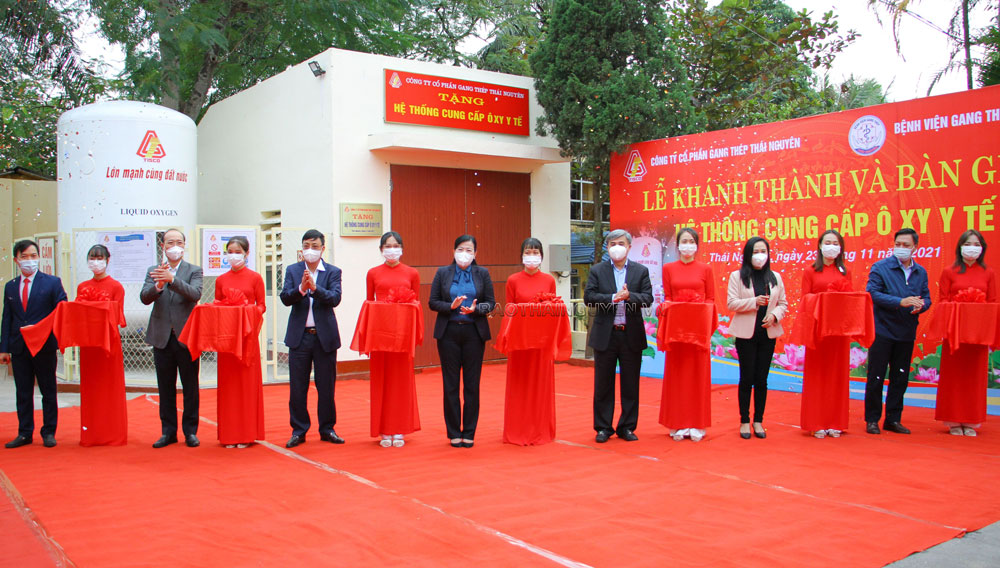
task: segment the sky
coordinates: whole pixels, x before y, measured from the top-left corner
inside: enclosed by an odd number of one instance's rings
[[[884,25],[879,24],[875,14],[868,6],[868,0],[785,0],[786,4],[798,11],[806,9],[816,21],[827,11],[834,11],[842,32],[852,28],[861,36],[837,57],[829,74],[836,84],[853,75],[858,79],[874,78],[888,91],[888,101],[902,101],[925,96],[935,73],[946,66],[952,48],[946,35],[907,15],[901,22],[899,37],[905,58],[897,54],[893,37],[891,19],[885,10],[880,12]],[[912,11],[946,30],[958,0],[924,0],[912,2]],[[930,94],[935,95],[951,93],[967,89],[964,69],[944,75]],[[979,8],[970,19],[972,29],[987,27],[990,22],[990,14]]]
[[[882,10],[883,25],[879,23],[875,14],[868,6],[868,0],[783,0],[796,11],[806,9],[815,20],[821,18],[823,13],[832,10],[836,15],[842,31],[853,29],[861,36],[836,57],[829,75],[834,85],[853,75],[858,80],[874,78],[888,91],[888,100],[892,102],[927,96],[927,90],[935,73],[947,64],[951,46],[946,36],[913,17],[904,17],[899,34],[905,57],[897,54],[893,38],[890,17]],[[120,51],[109,46],[93,32],[97,25],[92,21],[83,24],[82,47],[85,57],[102,57],[112,70],[121,70],[124,58]],[[911,10],[942,28],[947,28],[957,0],[913,0]],[[937,95],[966,90],[964,71],[955,71],[944,76],[931,93]],[[972,15],[971,26],[973,30],[988,26],[993,15],[981,7]],[[721,0],[711,0],[710,5],[718,4]]]

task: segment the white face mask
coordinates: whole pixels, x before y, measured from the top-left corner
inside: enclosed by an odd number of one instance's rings
[[[106,269],[107,264],[106,260],[100,259],[90,259],[87,263],[90,270],[96,275],[104,273]]]
[[[529,268],[535,268],[539,267],[542,261],[542,257],[539,255],[522,255],[522,261],[523,265]]]
[[[832,260],[836,258],[840,254],[841,250],[841,246],[834,244],[825,244],[821,246],[821,251],[824,258]]]
[[[769,257],[767,253],[753,253],[751,259],[752,265],[756,268],[762,268],[767,262]]]
[[[23,274],[27,277],[33,276],[37,272],[38,268],[39,261],[36,259],[27,259],[18,261],[21,270]]]
[[[231,267],[238,268],[242,267],[245,263],[245,256],[241,253],[228,253],[227,255],[228,261]]]
[[[170,261],[175,262],[181,259],[185,250],[179,246],[173,246],[165,251],[167,257]]]
[[[697,252],[698,246],[693,243],[682,243],[677,246],[678,252],[683,256],[693,256]]]
[[[470,265],[474,258],[474,255],[471,253],[463,251],[456,251],[454,255],[455,261],[458,265],[464,268]]]
[[[982,252],[982,248],[978,245],[963,245],[961,248],[961,253],[963,258],[970,260],[975,260],[979,258]]]
[[[302,254],[305,261],[309,263],[314,263],[318,261],[322,255],[322,251],[317,249],[305,249]]]
[[[608,250],[609,256],[615,261],[619,261],[625,258],[627,254],[628,249],[624,246],[620,245],[612,245]]]
[[[401,256],[403,252],[402,248],[393,247],[393,248],[382,248],[382,254],[385,259],[391,261],[398,261]]]
[[[902,262],[908,262],[912,256],[913,250],[909,248],[901,247],[894,247],[893,252],[894,256]]]

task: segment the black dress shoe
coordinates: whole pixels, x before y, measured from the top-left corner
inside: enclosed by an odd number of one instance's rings
[[[174,444],[178,442],[176,435],[171,436],[163,435],[157,441],[153,443],[152,448],[162,448],[170,444]]]
[[[740,437],[743,439],[747,440],[751,439],[751,433],[749,432],[740,432]]]
[[[887,422],[883,424],[883,429],[888,431],[897,433],[902,434],[911,434],[910,430],[897,421],[898,422]]]
[[[43,436],[43,445],[48,448],[55,447],[57,443],[54,435]]]
[[[322,441],[330,442],[336,444],[344,444],[345,440],[337,434],[333,429],[328,432],[322,432],[320,435],[321,442]]]
[[[192,434],[185,437],[185,442],[188,447],[196,447],[200,446],[200,442],[196,435]]]
[[[20,447],[26,445],[32,444],[32,438],[20,435],[13,440],[5,444],[5,447],[9,449]]]
[[[763,439],[767,438],[766,437],[766,432],[763,428],[759,431],[753,428],[753,435],[758,438]]]
[[[293,435],[286,444],[286,448],[292,448],[304,443],[306,441],[304,435]]]
[[[472,448],[474,445],[474,441],[468,440],[470,441],[463,440],[462,444],[461,442],[461,447],[466,448]]]
[[[626,441],[637,441],[638,437],[629,429],[625,429],[618,433],[618,437]]]
[[[612,433],[613,432],[607,431],[600,431],[596,434],[595,441],[598,443],[604,443],[608,441]]]
[[[867,422],[866,425],[866,432],[869,434],[874,434],[876,435],[881,434],[881,431],[877,423],[878,422]]]

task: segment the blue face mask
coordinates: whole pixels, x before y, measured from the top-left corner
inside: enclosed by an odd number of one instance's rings
[[[19,265],[21,270],[24,275],[29,277],[33,275],[37,272],[39,263],[37,259],[28,259],[24,260],[19,260]]]
[[[893,252],[894,256],[902,262],[908,262],[912,256],[913,250],[914,249],[902,247],[894,247]]]

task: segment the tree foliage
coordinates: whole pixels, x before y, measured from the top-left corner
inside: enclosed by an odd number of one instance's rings
[[[53,177],[56,173],[56,125],[59,115],[70,108],[92,102],[108,88],[109,82],[101,78],[101,64],[84,60],[74,38],[83,8],[79,2],[66,2],[59,6],[40,0],[4,0],[0,5],[0,171],[19,166]]]
[[[632,142],[687,133],[697,128],[698,123],[691,104],[691,90],[669,36],[665,14],[657,2],[649,0],[552,0],[551,10],[544,21],[544,37],[530,57],[538,101],[545,110],[537,125],[539,134],[551,134],[556,138],[564,155],[580,159],[584,173],[600,190],[595,197],[595,237],[603,233],[602,206],[607,197],[610,155],[621,151]],[[601,238],[595,240],[595,258],[600,258]]]
[[[715,8],[708,8],[705,0],[676,0],[668,9],[675,44],[693,85],[694,104],[707,119],[708,130],[723,129],[814,114],[820,110],[819,94],[814,88],[814,70],[829,68],[836,55],[857,37],[853,30],[842,34],[832,12],[825,13],[816,21],[804,10],[797,13],[778,0],[725,0]]]

